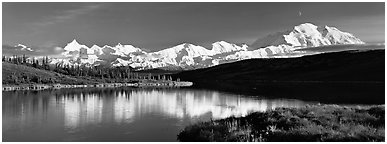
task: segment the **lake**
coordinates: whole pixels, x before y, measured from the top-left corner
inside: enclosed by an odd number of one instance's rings
[[[40,91],[25,91],[3,92],[2,103],[3,114],[2,121],[3,141],[177,141],[176,136],[185,126],[202,121],[208,121],[212,119],[219,119],[231,116],[243,116],[251,112],[258,111],[265,111],[279,107],[300,107],[309,104],[316,104],[317,102],[308,102],[292,99],[280,99],[282,98],[269,99],[258,96],[249,96],[223,92],[215,90],[194,89],[186,88],[167,88],[163,89],[159,88],[95,88],[48,90]]]

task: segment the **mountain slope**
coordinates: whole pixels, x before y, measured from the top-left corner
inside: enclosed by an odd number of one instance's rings
[[[348,51],[328,53],[294,58],[262,59],[254,59],[244,60],[232,63],[224,64],[208,68],[182,72],[173,76],[180,79],[194,82],[217,81],[359,81],[384,82],[384,50],[370,50],[368,51]]]
[[[177,74],[172,75],[174,79],[180,78],[182,80],[194,82],[194,87],[201,89],[211,89],[240,94],[245,95],[269,98],[279,98],[298,99],[308,101],[317,101],[322,103],[349,104],[383,104],[385,95],[385,50],[371,50],[367,51],[351,50],[350,51],[336,52],[313,55],[294,58],[262,59],[254,59],[244,60],[232,63],[224,64],[208,68],[182,72]]]

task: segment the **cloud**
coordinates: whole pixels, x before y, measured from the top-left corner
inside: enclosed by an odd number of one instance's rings
[[[14,46],[20,49],[22,51],[35,51],[33,49],[22,44],[17,44],[19,45]]]
[[[23,47],[18,46],[2,45],[2,54],[8,56],[18,55],[20,56],[24,54],[28,56],[43,56],[56,57],[61,54],[64,50],[63,48],[59,47],[51,48],[53,47],[36,47],[28,48],[35,50],[33,51],[24,50]]]
[[[85,5],[81,7],[76,9],[72,9],[63,11],[58,15],[52,16],[47,17],[41,21],[33,23],[34,25],[41,26],[46,26],[63,22],[69,20],[73,19],[81,15],[86,14],[93,11],[98,9],[102,7],[104,5],[102,4],[93,4],[89,5]]]
[[[23,47],[17,46],[18,47],[7,45],[3,45],[2,47],[2,51],[3,55],[11,56],[14,55],[24,55],[22,54],[31,55],[35,53],[32,51],[27,51],[23,50]]]

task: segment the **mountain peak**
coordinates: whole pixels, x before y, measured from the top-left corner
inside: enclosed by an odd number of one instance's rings
[[[250,50],[258,49],[260,48],[264,48],[268,46],[274,46],[285,45],[290,46],[295,48],[304,47],[314,47],[326,45],[339,44],[364,44],[364,42],[357,38],[353,35],[349,33],[340,31],[340,30],[334,27],[327,27],[329,26],[321,27],[317,26],[311,23],[304,23],[293,27],[294,29],[276,33],[257,40],[250,46]]]
[[[316,27],[318,26],[311,23],[306,22],[306,23],[299,24],[298,26],[294,26],[297,27]]]
[[[301,33],[305,33],[312,34],[312,35],[318,33],[317,28],[319,27],[315,25],[310,23],[305,23],[294,27],[294,31],[295,30]]]
[[[74,44],[79,45],[79,44],[76,39],[73,39],[72,43],[71,41],[70,44]]]
[[[78,51],[82,48],[88,48],[86,45],[82,45],[78,43],[76,39],[74,39],[74,40],[66,45],[64,49],[67,51]]]
[[[193,46],[196,46],[190,43],[185,42],[183,43],[182,43],[176,46],[175,46],[171,48],[178,49],[189,48]]]
[[[212,49],[211,51],[215,54],[225,53],[230,52],[244,50],[246,50],[247,46],[245,45],[242,46],[242,47],[235,44],[224,41],[217,41],[212,44]]]
[[[219,45],[232,44],[226,41],[222,40],[221,41],[217,41],[212,44],[212,45],[216,44],[214,45],[218,44]]]
[[[189,43],[185,43],[183,44],[185,48],[187,48],[195,45]]]
[[[97,50],[103,49],[99,46],[94,44],[90,49],[95,51],[95,50],[99,51]],[[102,53],[102,52],[101,51],[101,53]]]

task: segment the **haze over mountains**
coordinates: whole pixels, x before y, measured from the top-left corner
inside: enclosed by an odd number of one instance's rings
[[[107,45],[103,46],[94,45],[90,47],[81,44],[75,40],[69,43],[64,47],[64,51],[61,58],[53,58],[50,64],[60,64],[81,65],[94,66],[98,65],[115,66],[130,66],[139,70],[156,68],[172,70],[181,69],[183,70],[209,67],[225,63],[233,62],[246,59],[257,58],[280,58],[295,57],[312,54],[321,53],[319,52],[311,52],[303,51],[303,48],[312,49],[316,47],[334,45],[361,44],[365,44],[362,40],[347,32],[343,32],[334,27],[325,26],[321,27],[309,23],[305,23],[294,27],[286,31],[275,33],[259,39],[249,46],[245,44],[241,45],[234,44],[224,41],[218,41],[213,43],[211,48],[206,48],[198,45],[187,43],[183,43],[173,47],[154,52],[147,52],[138,47],[127,44],[119,44],[112,46]],[[24,49],[28,50],[26,46]]]

